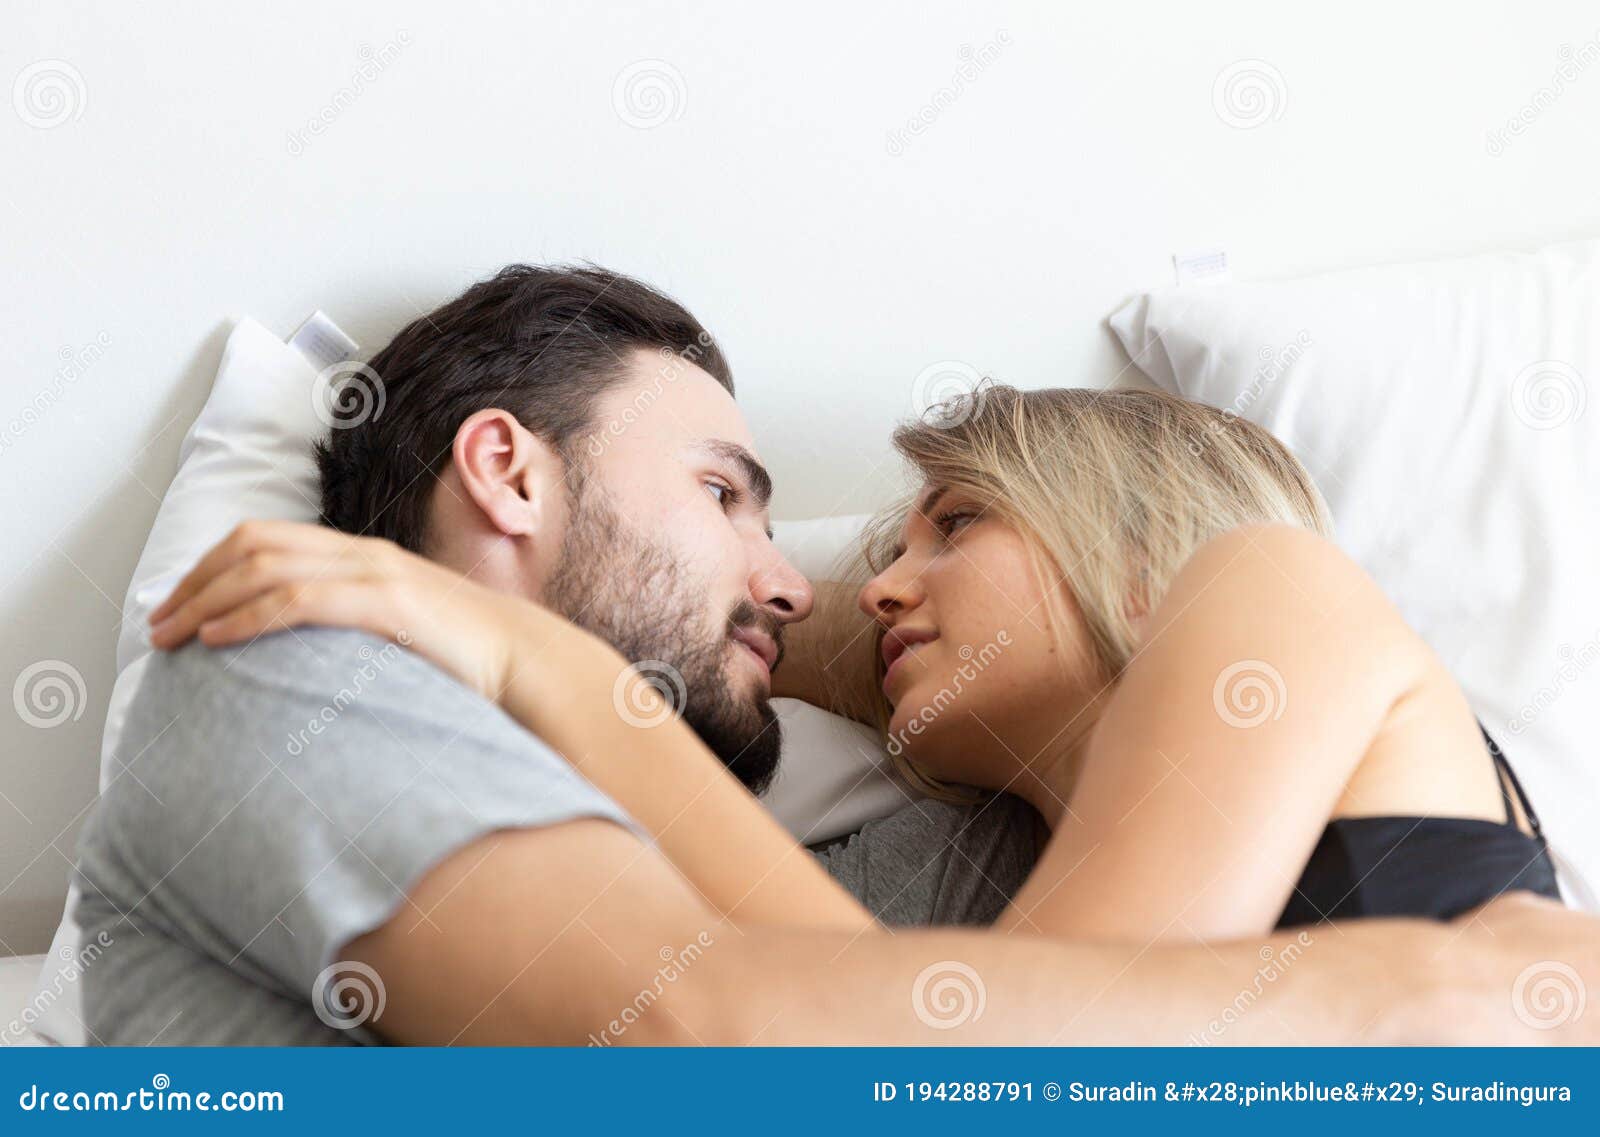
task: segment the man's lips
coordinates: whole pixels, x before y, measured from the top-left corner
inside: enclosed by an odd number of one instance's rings
[[[778,646],[773,638],[753,628],[740,627],[734,629],[731,634],[731,639],[751,651],[761,662],[769,674],[776,666],[780,657]]]
[[[930,642],[938,638],[938,633],[930,629],[898,628],[889,628],[883,638],[880,650],[885,667],[884,683],[886,684],[897,663],[903,658],[909,649],[917,645]]]

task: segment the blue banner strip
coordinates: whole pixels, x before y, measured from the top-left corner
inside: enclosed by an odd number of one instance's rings
[[[1409,1049],[1362,1050],[1042,1049],[347,1050],[181,1049],[88,1050],[14,1049],[0,1052],[0,1133],[13,1135],[89,1125],[122,1131],[222,1131],[231,1126],[305,1134],[490,1124],[518,1133],[577,1127],[579,1132],[656,1134],[664,1124],[688,1126],[697,1134],[842,1134],[870,1130],[977,1134],[996,1124],[1185,1127],[1183,1131],[1418,1132],[1420,1127],[1559,1126],[1558,1132],[1597,1132],[1600,1057],[1595,1050]]]

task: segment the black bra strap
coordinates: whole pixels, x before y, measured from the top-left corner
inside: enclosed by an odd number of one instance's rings
[[[1480,721],[1480,729],[1496,769],[1497,779],[1506,811],[1508,825],[1516,826],[1516,818],[1507,784],[1514,790],[1522,811],[1534,836],[1541,836],[1540,823],[1525,792],[1503,752]]]

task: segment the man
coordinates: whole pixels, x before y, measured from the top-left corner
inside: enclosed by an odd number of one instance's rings
[[[724,923],[622,810],[497,708],[416,656],[365,634],[320,629],[264,637],[236,651],[191,646],[153,661],[123,734],[120,776],[82,839],[80,924],[113,942],[85,979],[88,1028],[103,1043],[747,1043],[1176,1041],[1203,1031],[1250,990],[1252,1010],[1227,1025],[1227,1041],[1506,1040],[1535,1034],[1508,1004],[1513,984],[1529,963],[1553,959],[1593,975],[1600,943],[1589,921],[1527,901],[1505,900],[1463,925],[1375,924],[1268,943],[1293,966],[1263,986],[1261,943],[1185,948],[1063,945],[1036,937],[950,930],[868,935]],[[667,695],[737,777],[757,791],[772,778],[778,738],[767,697],[785,628],[810,612],[812,589],[773,549],[766,522],[770,484],[733,398],[730,370],[711,337],[675,301],[615,273],[514,266],[411,325],[370,362],[387,395],[384,413],[332,436],[319,451],[326,522],[345,531],[386,537],[490,586],[538,600],[660,671]],[[908,924],[987,922],[1025,876],[1031,855],[1014,837],[1030,821],[1014,802],[982,810],[926,805],[870,827],[825,860],[881,919]],[[971,1000],[954,1023],[941,994],[952,976]]]

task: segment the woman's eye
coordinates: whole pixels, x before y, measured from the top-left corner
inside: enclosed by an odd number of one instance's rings
[[[958,531],[977,519],[979,512],[972,510],[954,510],[940,514],[936,520],[936,527],[941,534],[948,539]]]

